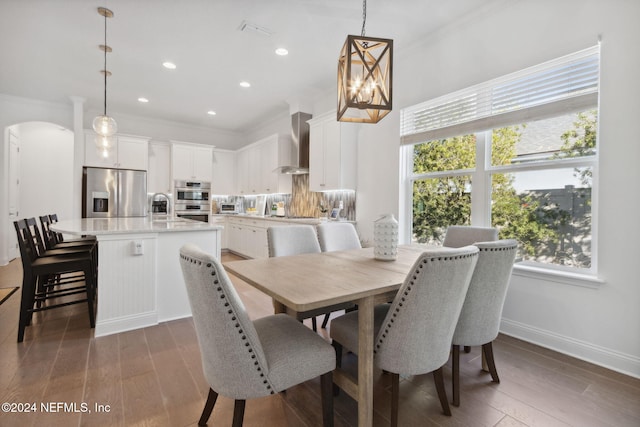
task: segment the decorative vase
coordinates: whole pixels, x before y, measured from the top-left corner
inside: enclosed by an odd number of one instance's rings
[[[398,223],[392,214],[386,214],[374,222],[374,259],[391,261],[396,260],[397,256],[398,236]]]

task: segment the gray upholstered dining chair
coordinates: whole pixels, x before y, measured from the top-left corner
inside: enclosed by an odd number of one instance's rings
[[[299,224],[301,225],[291,225],[271,227],[267,228],[267,237],[269,257],[275,257],[296,255],[310,253],[317,253],[321,252],[320,246],[315,228],[311,225]],[[312,321],[312,330],[317,331],[316,315],[326,313],[324,311],[316,313],[297,313],[297,318],[300,320],[311,317]]]
[[[443,243],[443,246],[448,247],[461,247],[474,244],[476,242],[481,242],[494,241],[498,239],[498,229],[490,227],[458,226],[449,226],[446,231]]]
[[[319,243],[322,252],[337,251],[355,249],[361,248],[361,244],[355,227],[352,223],[346,222],[328,222],[324,223],[321,223],[316,226]]]
[[[321,252],[320,246],[315,229],[312,225],[299,224],[301,225],[290,225],[271,227],[267,228],[267,237],[269,253],[269,257],[275,257],[295,255],[309,253],[317,253]]]
[[[517,240],[506,239],[489,242],[480,242],[475,244],[479,249],[478,260],[452,340],[453,347],[452,362],[453,404],[458,407],[460,403],[460,374],[459,370],[460,346],[481,346],[489,371],[494,382],[499,382],[493,354],[492,342],[498,335],[500,320],[517,248]]]
[[[473,245],[461,248],[441,248],[427,250],[418,258],[397,293],[392,303],[376,306],[374,310],[374,327],[376,337],[374,343],[374,362],[380,368],[392,374],[391,426],[398,426],[399,374],[417,375],[432,372],[439,399],[445,414],[451,415],[443,379],[443,367],[449,359],[452,338],[478,256],[478,248]],[[330,326],[330,334],[336,348],[339,363],[343,347],[357,354],[358,346],[358,312],[352,312],[333,319]]]
[[[469,245],[472,245],[477,242],[485,242],[498,240],[498,229],[491,227],[485,227],[463,226],[456,225],[448,227],[444,237],[443,246],[448,247],[461,247]],[[465,346],[464,351],[469,354],[470,351],[470,346]]]
[[[359,249],[362,247],[355,227],[352,223],[346,222],[328,222],[318,224],[316,228],[319,242],[322,252],[340,251],[344,250]],[[326,313],[323,320],[321,327],[325,329],[330,317],[330,313]],[[349,303],[343,307],[347,310],[355,308],[355,304]]]
[[[235,399],[233,427],[242,426],[246,399],[261,397],[276,393],[321,375],[323,426],[333,426],[332,372],[335,367],[335,352],[330,344],[294,319],[284,314],[271,315],[251,321],[244,306],[223,267],[217,259],[193,245],[184,245],[180,250],[180,262],[188,294],[201,353],[204,374],[210,386],[208,397],[198,425],[206,425],[219,394]]]

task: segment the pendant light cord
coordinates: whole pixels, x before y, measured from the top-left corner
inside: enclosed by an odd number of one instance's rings
[[[362,37],[365,37],[365,33],[366,17],[366,0],[363,0],[363,8],[362,17],[363,21],[362,25],[361,34]]]
[[[108,49],[107,40],[107,15],[105,12],[104,20],[105,18],[104,27],[104,83],[104,115],[107,116],[107,77],[108,73],[107,68],[107,53]]]

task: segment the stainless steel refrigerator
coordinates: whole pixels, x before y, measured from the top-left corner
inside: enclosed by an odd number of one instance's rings
[[[83,185],[82,218],[142,217],[147,215],[147,178],[146,171],[102,168],[83,167]]]

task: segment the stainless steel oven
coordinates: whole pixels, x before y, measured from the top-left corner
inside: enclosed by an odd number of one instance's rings
[[[210,194],[211,184],[208,182],[186,181],[176,180],[174,193],[175,201],[174,208],[175,216],[178,217],[206,222],[209,222],[209,216],[211,212],[211,207]]]
[[[175,191],[174,195],[176,203],[183,202],[190,202],[194,201],[210,203],[210,197],[211,183],[207,182],[188,181],[176,180],[175,183]]]
[[[176,201],[175,206],[175,216],[183,218],[196,220],[205,222],[209,222],[210,208],[210,202],[204,202],[194,201],[186,202],[182,201],[180,202]]]

